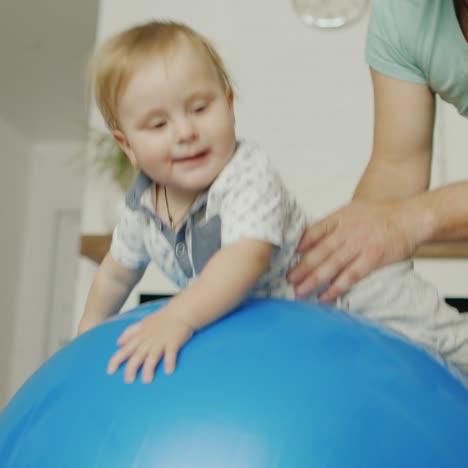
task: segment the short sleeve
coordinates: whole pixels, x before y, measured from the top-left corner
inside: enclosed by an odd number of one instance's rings
[[[374,0],[370,14],[366,44],[366,60],[370,67],[383,74],[401,80],[423,84],[427,82],[424,74],[418,65],[418,59],[416,50],[417,42],[412,36],[415,30],[417,10],[418,6],[406,0]]]
[[[114,231],[110,251],[114,260],[126,268],[133,269],[141,269],[146,267],[150,260],[146,247],[145,247],[143,234],[144,230],[142,224],[147,223],[142,213],[136,212],[126,207],[123,212],[119,222]]]
[[[226,181],[226,186],[220,206],[220,215],[222,224],[221,231],[222,245],[226,245],[242,239],[253,239],[266,241],[278,247],[283,244],[284,231],[288,213],[288,194],[279,176],[274,170],[265,154],[256,149],[249,154],[244,160],[237,164]]]

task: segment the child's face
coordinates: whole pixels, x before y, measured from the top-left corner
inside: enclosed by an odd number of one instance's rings
[[[175,47],[163,56],[155,56],[135,72],[120,99],[118,116],[121,129],[114,132],[114,136],[126,153],[133,165],[138,166],[155,182],[183,192],[200,192],[210,185],[233,155],[235,144],[235,129],[232,99],[225,92],[214,67],[205,53],[183,38]]]

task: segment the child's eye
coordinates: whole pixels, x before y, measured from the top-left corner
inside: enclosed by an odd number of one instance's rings
[[[194,107],[194,109],[193,109],[195,113],[202,113],[205,109],[206,111],[207,105],[208,104],[202,104],[204,105],[199,105]]]
[[[157,122],[152,124],[151,127],[155,129],[161,129],[165,127],[166,126],[166,122],[164,121],[160,122]]]

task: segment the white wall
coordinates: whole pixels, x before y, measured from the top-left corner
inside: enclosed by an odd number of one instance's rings
[[[286,182],[309,212],[318,217],[344,203],[350,196],[370,154],[372,139],[372,90],[367,66],[364,59],[364,47],[367,24],[367,17],[350,27],[334,31],[322,31],[305,27],[296,16],[289,1],[256,0],[251,2],[220,0],[176,1],[172,0],[134,0],[131,5],[126,0],[101,0],[97,37],[98,43],[111,34],[131,25],[158,17],[184,21],[210,38],[223,57],[237,87],[236,115],[238,135],[252,137],[266,147]],[[83,207],[83,233],[106,232],[111,230],[103,219],[103,213],[108,211],[110,192],[91,180],[96,176],[91,173]],[[83,260],[80,272],[76,317],[78,321],[95,268],[89,261]],[[153,268],[145,276],[136,291],[161,293],[172,289]],[[445,176],[441,171],[446,167],[436,159],[434,179],[439,184]],[[437,158],[454,149],[450,148],[436,150]],[[137,304],[135,293],[126,306]],[[102,124],[93,114],[92,122],[96,125]],[[439,133],[445,130],[442,124]],[[451,276],[446,272],[445,279]]]
[[[7,378],[10,366],[9,358],[13,341],[12,336],[15,314],[19,272],[25,217],[25,210],[28,188],[27,184],[31,149],[29,141],[13,127],[0,118],[0,140],[2,144],[2,155],[0,159],[0,172],[1,176],[0,189],[2,227],[1,231],[0,254],[0,349],[0,409],[6,402],[8,393]]]
[[[22,234],[22,257],[19,262],[18,287],[9,379],[9,397],[48,356],[48,342],[51,328],[50,317],[52,293],[53,266],[54,254],[58,241],[55,230],[59,213],[73,211],[80,213],[83,188],[84,161],[82,145],[76,142],[43,141],[32,143],[29,171],[24,177],[12,177],[13,184],[21,185],[21,188],[28,187],[28,200],[23,199],[25,222],[21,229],[17,227],[13,234],[18,238],[18,232]],[[77,231],[75,250],[64,261],[78,261],[79,254],[78,235]],[[72,323],[73,310],[71,306],[62,312],[69,315]],[[13,197],[9,195],[3,200],[9,200],[17,206]],[[70,324],[69,337],[72,331]],[[18,266],[18,258],[14,263]]]

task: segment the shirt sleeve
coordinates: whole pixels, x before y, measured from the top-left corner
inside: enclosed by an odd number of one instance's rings
[[[370,67],[383,74],[401,80],[422,84],[428,83],[421,69],[417,64],[418,60],[416,51],[417,41],[409,35],[415,30],[415,16],[417,12],[418,5],[413,5],[406,0],[374,0],[370,14],[366,44],[366,60]]]
[[[110,251],[113,259],[124,267],[130,269],[141,269],[146,267],[150,260],[144,241],[143,234],[144,230],[142,224],[146,222],[144,216],[140,213],[125,207],[119,222],[114,231]]]
[[[272,167],[265,154],[256,149],[249,155],[248,159],[237,165],[235,171],[232,171],[226,185],[220,207],[222,245],[226,245],[242,239],[252,239],[265,241],[279,247],[283,244],[285,226],[288,210],[288,194],[279,176]]]

